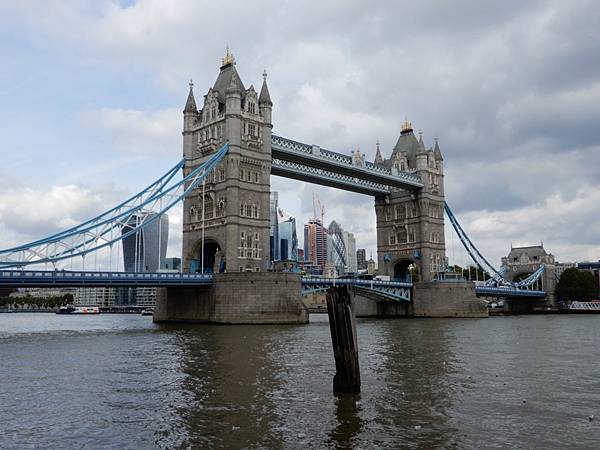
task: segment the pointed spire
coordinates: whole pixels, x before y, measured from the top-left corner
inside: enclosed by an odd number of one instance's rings
[[[423,131],[420,129],[418,133],[419,135],[418,146],[417,150],[417,154],[419,154],[426,153],[426,149],[423,140]]]
[[[266,80],[267,79],[267,75],[266,68],[263,73],[263,82],[261,90],[259,97],[259,104],[265,104],[271,106],[272,106],[272,102],[270,96]]]
[[[374,161],[374,163],[380,165],[384,163],[384,161],[380,151],[380,144],[379,139],[376,143],[376,153]]]
[[[193,84],[194,86],[193,80],[190,79],[189,86],[189,92],[185,106],[183,113],[192,113],[197,114],[198,112],[195,100],[193,93]]]
[[[440,148],[439,147],[438,140],[437,136],[435,139],[434,156],[435,160],[438,161],[443,161],[443,159]]]

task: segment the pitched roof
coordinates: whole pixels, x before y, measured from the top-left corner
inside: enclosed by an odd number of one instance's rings
[[[545,250],[540,244],[536,246],[516,247],[511,248],[508,258],[520,257],[522,254],[526,254],[530,258],[534,256],[546,256],[549,254]]]
[[[220,72],[212,89],[216,91],[219,102],[225,103],[225,97],[227,90],[233,87],[243,93],[245,92],[245,88],[233,63],[228,63],[220,67]]]
[[[416,155],[419,150],[419,143],[414,134],[412,130],[401,132],[397,142],[393,149],[390,159],[386,161],[390,166],[392,161],[395,159],[396,155],[402,152],[406,152],[409,167],[416,167]]]

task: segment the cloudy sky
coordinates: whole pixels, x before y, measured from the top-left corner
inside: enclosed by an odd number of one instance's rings
[[[115,1],[23,0],[0,3],[0,129],[2,138],[0,172],[0,248],[38,238],[77,223],[109,207],[146,185],[181,158],[181,127],[188,80],[193,77],[198,100],[213,83],[226,45],[232,47],[244,85],[260,86],[262,70],[267,68],[274,107],[274,133],[344,153],[359,147],[372,160],[377,139],[389,156],[405,116],[420,130],[429,147],[438,136],[446,166],[446,199],[476,244],[495,264],[514,245],[543,243],[561,261],[600,260],[600,4],[595,1],[422,1],[418,2],[316,1],[231,1],[167,0]],[[303,222],[312,216],[312,192],[318,192],[326,208],[325,222],[335,219],[357,236],[357,245],[375,251],[375,220],[371,197],[272,177],[272,190],[280,191],[280,205]],[[177,253],[181,235],[179,214],[172,214],[171,254]]]

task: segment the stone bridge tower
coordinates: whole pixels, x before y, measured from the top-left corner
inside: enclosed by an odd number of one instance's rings
[[[433,149],[426,149],[420,132],[418,141],[410,123],[405,121],[399,138],[389,158],[380,162],[394,171],[411,172],[418,174],[425,185],[420,192],[410,192],[402,190],[394,191],[388,196],[375,199],[377,226],[378,265],[381,273],[397,278],[407,277],[408,268],[412,265],[418,269],[419,281],[430,281],[436,272],[445,266],[444,207],[444,179],[443,159],[437,140]],[[378,160],[382,159],[378,149]]]
[[[269,237],[269,208],[271,157],[272,104],[267,86],[265,71],[260,95],[252,85],[246,89],[237,71],[233,55],[227,50],[214,85],[206,93],[201,109],[197,109],[192,82],[184,110],[183,141],[183,152],[185,159],[184,176],[206,160],[225,143],[229,142],[229,152],[208,177],[204,187],[200,185],[184,200],[183,223],[183,271],[197,272],[201,270],[213,272],[262,272],[268,268],[270,258]]]
[[[543,263],[545,267],[545,270],[539,281],[534,287],[537,289],[543,290],[547,293],[545,302],[549,306],[555,306],[556,301],[555,292],[557,282],[555,274],[556,272],[556,264],[554,255],[546,252],[542,244],[538,245],[521,247],[511,247],[509,254],[501,259],[502,265],[507,267],[507,272],[505,276],[509,281],[519,281],[527,277],[538,270]]]

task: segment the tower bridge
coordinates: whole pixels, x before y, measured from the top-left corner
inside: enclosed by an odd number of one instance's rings
[[[389,301],[377,306],[377,314],[387,311],[408,311],[406,304],[416,300],[408,273],[410,267],[415,269],[421,282],[417,290],[423,303],[414,306],[414,315],[427,315],[488,314],[475,297],[477,290],[470,284],[444,290],[443,283],[432,284],[445,259],[444,210],[448,215],[463,243],[478,266],[487,271],[496,282],[486,289],[505,288],[502,276],[481,255],[466,236],[445,201],[443,156],[438,142],[427,149],[421,133],[416,137],[409,121],[404,122],[398,139],[389,156],[384,158],[378,144],[374,161],[370,161],[358,150],[347,155],[273,134],[272,103],[265,73],[258,93],[252,84],[246,89],[237,71],[234,58],[228,51],[220,67],[215,83],[208,90],[199,109],[191,81],[183,113],[183,159],[157,181],[123,203],[93,219],[44,239],[0,251],[0,267],[6,284],[67,283],[105,285],[119,284],[163,286],[155,319],[262,323],[266,322],[293,323],[307,321],[306,310],[300,306],[300,295],[323,289],[336,281],[301,279],[297,274],[269,272],[270,176],[276,175],[373,196],[377,222],[377,247],[379,272],[392,278],[388,283],[347,282],[355,285],[357,294],[379,295],[402,304],[401,309]],[[146,277],[142,274],[92,273],[84,270],[70,276],[59,272],[20,274],[9,270],[45,264],[55,267],[63,261],[92,254],[103,248],[109,248],[156,220],[181,200],[183,205],[182,275]],[[367,316],[374,310],[363,300],[363,310]],[[181,169],[184,179],[175,182],[174,176]],[[462,298],[452,300],[454,293],[461,291]]]

